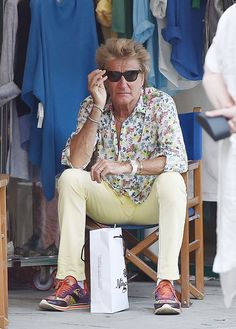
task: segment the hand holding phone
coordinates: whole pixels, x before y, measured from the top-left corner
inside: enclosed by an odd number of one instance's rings
[[[228,122],[228,120],[223,116],[208,117],[205,113],[198,113],[197,116],[197,120],[198,122],[201,126],[211,137],[215,141],[217,141],[231,136],[230,128]]]

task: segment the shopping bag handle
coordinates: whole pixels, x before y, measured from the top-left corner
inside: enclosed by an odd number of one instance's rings
[[[87,239],[84,244],[81,250],[81,255],[80,257],[83,262],[85,262],[85,256],[84,258],[85,252],[84,253],[85,249],[85,248],[89,241],[89,239]],[[125,258],[127,247],[126,242],[123,236],[121,234],[117,236],[113,236],[113,238],[121,238],[123,240],[124,248],[124,256]]]
[[[81,256],[80,257],[83,262],[85,262],[85,256],[84,258],[85,252],[85,248],[89,241],[89,239],[86,239],[84,244],[81,250]]]
[[[117,236],[113,236],[113,238],[121,238],[123,240],[124,248],[124,256],[125,258],[127,247],[126,242],[123,236],[121,234]]]

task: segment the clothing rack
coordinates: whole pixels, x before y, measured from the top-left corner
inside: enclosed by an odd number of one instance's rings
[[[9,120],[10,114],[8,106],[5,106],[0,109],[0,171],[1,173],[5,173],[6,171],[7,155],[9,143],[9,124],[10,118]]]

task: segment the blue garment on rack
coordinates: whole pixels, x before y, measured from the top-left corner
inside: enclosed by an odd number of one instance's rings
[[[22,91],[22,99],[31,107],[31,129],[29,151],[29,157],[32,163],[40,167],[41,171],[41,180],[45,196],[50,200],[54,196],[55,188],[55,176],[63,170],[61,163],[61,153],[68,137],[74,129],[76,121],[80,103],[88,94],[87,85],[87,74],[96,68],[95,54],[98,46],[94,6],[93,0],[31,0],[31,23]],[[42,128],[37,128],[37,120],[38,102],[42,102],[44,109],[44,118]]]
[[[167,79],[160,72],[158,68],[158,33],[157,29],[156,20],[153,16],[150,9],[148,1],[144,0],[133,0],[133,30],[134,30],[132,38],[140,43],[145,44],[146,48],[150,55],[151,59],[150,72],[148,78],[148,85],[153,86],[165,91],[167,86]]]
[[[166,13],[167,19],[167,25],[162,31],[163,38],[172,45],[171,62],[179,74],[185,78],[191,80],[201,80],[203,75],[203,58],[204,36],[204,19],[206,3],[206,0],[201,0],[199,8],[192,8],[192,1],[180,0],[172,0],[167,2],[167,9]]]

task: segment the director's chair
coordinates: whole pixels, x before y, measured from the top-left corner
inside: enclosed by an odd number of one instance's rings
[[[201,129],[196,120],[196,113],[202,111],[199,107],[193,109],[193,112],[181,114],[179,116],[180,123],[182,130],[188,157],[188,170],[183,176],[188,192],[188,200],[187,204],[185,224],[183,240],[179,259],[180,275],[179,285],[180,289],[177,293],[183,307],[190,307],[190,295],[198,299],[203,299],[204,295],[204,272],[203,249],[203,218],[202,209],[201,186],[201,172],[202,140]],[[157,265],[157,255],[148,248],[155,243],[159,239],[158,225],[131,226],[121,225],[124,239],[128,247],[125,252],[126,264],[131,263],[155,282],[157,279],[157,273],[151,264]],[[135,230],[143,230],[154,227],[154,231],[140,240],[130,231]],[[86,226],[88,230],[106,227],[106,225],[98,223],[87,217]],[[195,279],[190,282],[190,256],[194,263],[195,267]]]

